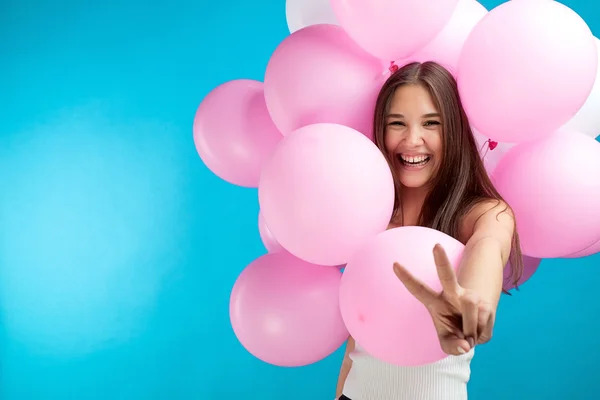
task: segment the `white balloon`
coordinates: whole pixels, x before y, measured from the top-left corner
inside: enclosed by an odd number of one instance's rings
[[[329,0],[286,0],[286,15],[288,27],[291,33],[308,26],[320,24],[330,24],[339,25],[339,24],[334,14]]]
[[[598,73],[597,71],[596,79],[591,92],[585,103],[575,116],[562,127],[565,128],[583,133],[594,138],[600,135],[600,40],[596,37],[596,44],[598,48],[598,55],[599,59],[598,64]],[[557,79],[570,79],[566,76],[564,77],[557,77]],[[560,96],[560,92],[555,94]]]

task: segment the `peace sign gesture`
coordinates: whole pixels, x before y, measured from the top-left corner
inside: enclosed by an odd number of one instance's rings
[[[410,293],[425,306],[431,315],[438,335],[442,350],[446,353],[452,355],[464,354],[473,348],[477,344],[485,343],[491,339],[494,322],[494,315],[491,305],[483,301],[476,293],[460,286],[453,268],[444,249],[438,243],[433,250],[433,254],[437,271],[442,286],[442,290],[439,294],[419,280],[398,263],[394,263],[394,272]]]

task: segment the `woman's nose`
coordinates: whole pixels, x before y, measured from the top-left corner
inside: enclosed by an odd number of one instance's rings
[[[423,143],[423,134],[422,130],[420,126],[415,126],[417,127],[411,127],[408,131],[407,135],[405,138],[405,144],[411,145],[415,146],[420,145]]]

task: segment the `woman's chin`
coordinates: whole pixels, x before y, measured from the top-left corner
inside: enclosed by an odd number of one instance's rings
[[[430,180],[430,176],[427,174],[418,174],[418,176],[407,176],[402,173],[399,180],[403,187],[410,188],[420,188],[426,186]],[[413,175],[415,174],[410,174]]]

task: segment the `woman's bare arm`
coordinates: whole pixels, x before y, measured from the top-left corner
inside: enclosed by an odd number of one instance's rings
[[[478,204],[468,215],[465,221],[465,230],[472,232],[466,245],[459,271],[458,277],[460,285],[467,289],[472,289],[484,300],[491,305],[494,312],[494,314],[502,291],[503,277],[503,270],[508,260],[511,250],[511,246],[515,223],[514,217],[512,212],[506,203],[493,200]]]
[[[342,363],[340,370],[337,387],[336,394],[336,398],[338,398],[344,393],[342,393],[345,382],[352,365],[352,361],[349,356],[350,352],[354,351],[355,343],[354,338],[350,337],[347,342],[345,354]]]

